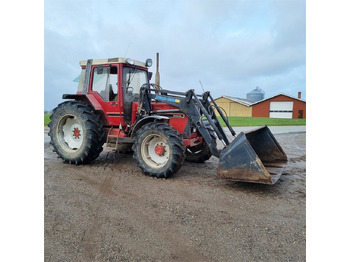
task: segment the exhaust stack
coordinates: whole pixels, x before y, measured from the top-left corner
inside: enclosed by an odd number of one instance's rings
[[[157,53],[156,56],[156,70],[155,81],[156,89],[160,89],[160,81],[159,66],[159,53]]]

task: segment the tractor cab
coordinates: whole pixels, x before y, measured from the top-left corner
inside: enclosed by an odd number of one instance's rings
[[[86,94],[94,107],[103,111],[105,114],[107,125],[120,125],[124,126],[133,123],[136,114],[133,114],[137,107],[137,102],[140,96],[140,89],[143,84],[148,83],[153,73],[148,72],[148,67],[152,66],[152,59],[147,59],[145,63],[127,58],[110,58],[106,59],[95,59],[79,61],[82,68],[77,94]]]

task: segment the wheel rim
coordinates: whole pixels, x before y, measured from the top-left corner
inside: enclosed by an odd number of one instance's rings
[[[153,168],[161,168],[165,166],[168,162],[169,161],[170,151],[169,146],[165,138],[155,134],[150,134],[152,135],[149,135],[142,141],[141,146],[141,154],[143,159],[147,165]]]
[[[58,126],[58,139],[62,147],[67,151],[75,151],[79,150],[82,145],[84,138],[83,139],[84,136],[83,129],[81,124],[75,116],[71,115],[66,115],[60,119]]]

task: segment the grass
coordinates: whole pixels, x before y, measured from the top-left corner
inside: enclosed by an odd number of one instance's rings
[[[296,125],[306,125],[306,119],[285,119],[273,118],[251,117],[228,117],[230,125],[233,126],[261,126],[265,125],[272,126],[277,126]],[[49,118],[51,114],[44,114],[44,126],[47,126],[50,121],[50,118]],[[226,126],[221,118],[219,118],[221,125]]]
[[[272,126],[278,126],[297,125],[306,125],[306,119],[291,119],[273,118],[253,117],[228,117],[229,122],[231,126],[261,126],[265,125]],[[226,126],[221,118],[219,118],[221,125]]]
[[[44,114],[44,126],[47,126],[51,120],[50,119],[51,114]]]

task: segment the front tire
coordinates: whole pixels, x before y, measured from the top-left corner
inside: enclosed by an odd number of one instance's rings
[[[50,130],[48,134],[51,138],[51,143],[59,157],[63,159],[65,163],[76,164],[84,164],[89,163],[96,159],[103,149],[104,137],[103,123],[95,112],[90,107],[83,103],[76,101],[67,101],[60,104],[54,109],[49,126]]]
[[[185,156],[185,147],[183,144],[182,139],[178,132],[169,125],[161,123],[149,123],[144,126],[137,132],[132,149],[134,152],[134,158],[144,174],[150,176],[160,178],[166,178],[170,177],[178,171],[184,162]]]

